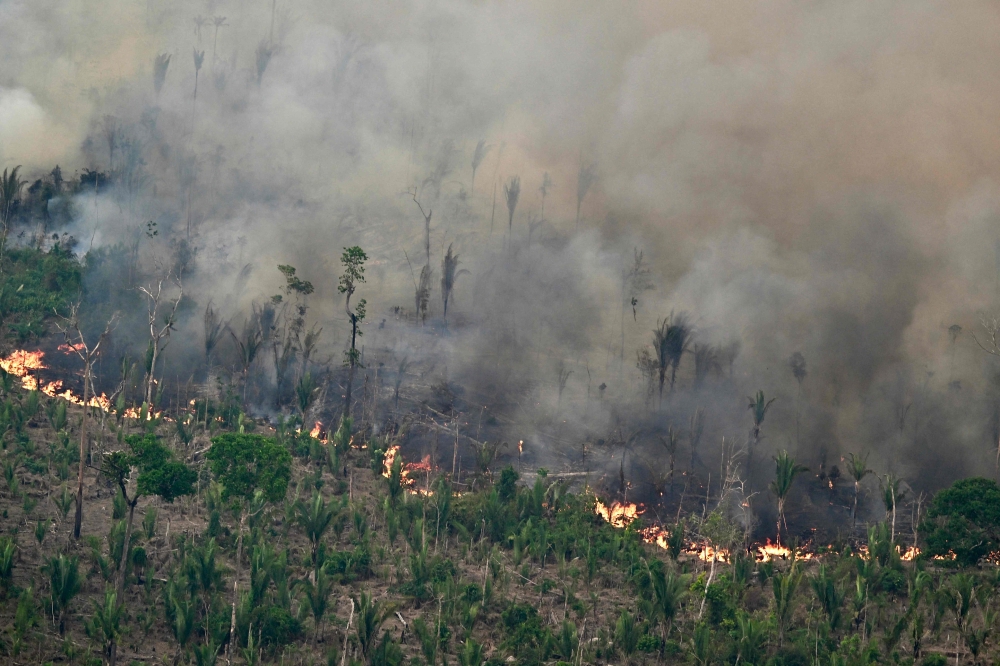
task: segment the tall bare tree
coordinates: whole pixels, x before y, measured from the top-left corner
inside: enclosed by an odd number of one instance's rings
[[[183,296],[183,287],[179,276],[172,280],[169,272],[166,277],[159,279],[155,286],[140,286],[139,289],[147,298],[148,321],[150,333],[150,341],[147,353],[147,376],[145,396],[145,401],[151,410],[153,406],[153,388],[155,384],[155,377],[156,365],[160,355],[169,343],[169,337],[174,328],[177,310]],[[165,296],[164,283],[168,281],[172,281],[177,290],[175,297],[167,302],[162,302]]]
[[[84,362],[83,411],[81,427],[79,450],[78,485],[76,497],[76,509],[73,534],[75,539],[80,539],[83,515],[83,480],[84,470],[87,460],[87,429],[90,406],[93,364],[103,345],[117,324],[118,312],[113,313],[102,332],[94,342],[88,343],[82,330],[79,315],[80,302],[71,306],[67,317],[61,317],[62,323],[57,325],[63,334],[68,346]]]

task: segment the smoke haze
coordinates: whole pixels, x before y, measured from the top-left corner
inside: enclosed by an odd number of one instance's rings
[[[204,355],[202,311],[211,300],[235,329],[285,283],[274,266],[288,263],[316,287],[308,299],[308,323],[324,330],[314,361],[331,369],[331,406],[350,329],[336,285],[342,247],[360,244],[368,254],[366,372],[391,376],[404,357],[413,364],[402,387],[411,400],[460,417],[470,436],[526,440],[529,464],[558,470],[580,464],[585,441],[594,448],[593,463],[617,475],[624,441],[636,435],[629,475],[635,488],[665,463],[659,438],[671,424],[685,429],[696,407],[708,410],[696,476],[717,470],[722,437],[744,444],[751,424],[745,397],[761,389],[776,400],[763,425],[765,451],[787,448],[818,474],[849,452],[871,451],[870,467],[901,475],[917,490],[932,489],[963,475],[993,473],[1000,427],[998,367],[976,344],[981,313],[995,312],[1000,281],[1000,110],[998,8],[991,2],[874,1],[491,2],[424,0],[338,4],[313,0],[65,2],[0,1],[0,169],[21,165],[30,183],[60,165],[65,178],[90,170],[117,175],[109,186],[78,190],[65,226],[83,252],[134,242],[142,259],[137,283],[148,284],[177,261],[181,239],[190,239],[183,287],[190,301],[165,357],[165,376],[186,382]],[[637,353],[652,352],[653,328],[672,312],[689,312],[698,343],[740,350],[697,382],[692,352],[681,361],[676,388],[661,400],[637,368]],[[442,258],[452,245],[460,268],[445,324],[441,294]],[[139,356],[148,343],[140,312],[117,333],[121,347]],[[433,270],[427,324],[416,322],[414,288],[425,263]],[[809,372],[799,386],[788,364],[801,351]],[[504,189],[519,176],[520,196],[511,214]],[[639,250],[649,276],[626,280]],[[424,218],[414,199],[431,214],[429,262],[425,253]],[[257,413],[273,414],[273,399],[258,396]],[[487,150],[473,177],[473,156],[481,139]],[[170,56],[158,90],[155,60]],[[224,348],[218,363],[236,367]]]

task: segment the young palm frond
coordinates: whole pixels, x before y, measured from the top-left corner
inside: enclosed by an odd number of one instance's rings
[[[305,580],[301,581],[310,610],[313,616],[315,628],[315,640],[321,639],[322,623],[329,605],[329,599],[335,581],[321,569],[316,572],[315,583]]]
[[[298,405],[301,414],[304,420],[305,415],[313,401],[316,391],[318,387],[310,372],[306,372],[297,384],[295,388]]]
[[[826,615],[830,630],[835,632],[839,628],[842,618],[842,608],[846,593],[842,586],[838,585],[833,575],[829,573],[825,564],[820,564],[816,574],[809,581],[817,600]]]
[[[385,603],[378,600],[373,600],[368,593],[362,592],[360,598],[355,600],[357,611],[356,632],[355,636],[363,658],[367,660],[368,656],[374,649],[380,628],[391,611]]]
[[[783,644],[785,629],[794,613],[795,607],[795,595],[801,581],[802,574],[795,562],[786,573],[775,572],[772,578],[772,586],[775,606],[774,615],[778,627],[779,647]]]
[[[777,499],[778,510],[777,533],[777,541],[780,545],[781,528],[784,523],[787,532],[787,526],[784,513],[785,504],[796,476],[800,473],[809,470],[804,466],[800,465],[785,451],[780,451],[774,459],[776,466],[775,479],[770,485],[770,489]]]
[[[328,504],[318,491],[314,491],[311,500],[307,503],[299,501],[296,507],[296,521],[304,530],[312,545],[312,559],[314,570],[318,565],[318,555],[319,545],[325,533],[331,524],[335,512],[332,502]]]
[[[689,577],[672,571],[666,572],[662,566],[651,568],[653,593],[656,601],[655,612],[660,621],[664,624],[664,640],[668,634],[674,619],[679,611],[682,602],[688,590]]]
[[[68,557],[64,553],[54,557],[50,558],[44,568],[49,578],[50,589],[49,606],[53,615],[53,619],[57,621],[60,635],[65,634],[65,614],[69,605],[80,591],[83,583],[78,566],[80,560],[76,557]]]
[[[115,664],[116,647],[123,630],[124,604],[119,602],[113,588],[109,587],[106,591],[103,603],[94,603],[91,619],[87,620],[85,626],[88,635],[102,644],[104,653],[108,660],[108,664]]]

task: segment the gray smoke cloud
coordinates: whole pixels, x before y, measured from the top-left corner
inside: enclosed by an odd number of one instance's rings
[[[685,428],[695,407],[708,410],[700,475],[717,461],[722,436],[744,442],[749,425],[745,396],[759,389],[777,398],[764,426],[764,449],[789,448],[816,470],[830,468],[846,452],[872,451],[871,466],[903,475],[914,488],[933,488],[958,476],[993,469],[999,427],[996,367],[974,344],[980,313],[996,310],[1000,273],[1000,194],[998,176],[1000,90],[992,84],[998,18],[992,3],[852,1],[833,3],[698,1],[617,3],[364,2],[121,2],[5,2],[0,5],[0,168],[20,164],[38,178],[58,163],[66,174],[86,168],[132,173],[132,183],[77,196],[71,230],[85,250],[138,239],[144,280],[168,267],[183,237],[195,252],[184,286],[193,302],[166,360],[178,378],[201,356],[201,310],[210,299],[235,325],[282,285],[276,264],[292,264],[317,290],[308,300],[310,322],[323,329],[320,355],[337,366],[349,332],[336,286],[340,249],[359,243],[371,257],[364,295],[373,312],[365,339],[370,371],[392,372],[402,357],[416,362],[408,383],[449,404],[458,399],[470,429],[486,408],[494,412],[498,436],[529,441],[533,465],[579,465],[584,441],[595,446],[594,465],[617,469],[621,452],[611,444],[637,432],[631,475],[663,464],[657,440],[670,424]],[[637,351],[651,351],[652,328],[672,311],[690,313],[700,345],[740,343],[740,354],[695,388],[693,355],[684,356],[675,393],[660,403],[636,368]],[[413,324],[414,286],[426,262],[423,217],[413,198],[432,215],[430,325]],[[461,260],[447,328],[442,322],[441,260],[449,244]],[[630,290],[623,279],[641,249],[652,289]],[[787,363],[792,352],[802,352],[809,372],[800,389]],[[503,186],[519,176],[522,190],[511,222]],[[154,61],[161,53],[171,59],[158,90]],[[472,182],[473,156],[481,139],[488,148]],[[160,235],[143,237],[147,221],[156,221]]]

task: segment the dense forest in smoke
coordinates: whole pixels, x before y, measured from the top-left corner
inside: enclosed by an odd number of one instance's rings
[[[407,534],[406,557],[461,536],[463,563],[492,568],[493,550],[513,548],[520,568],[526,540],[565,503],[607,539],[635,539],[607,561],[625,567],[606,581],[619,594],[663,604],[664,569],[634,570],[646,547],[707,567],[687,636],[655,631],[655,612],[635,611],[662,660],[672,640],[689,657],[720,557],[735,569],[791,557],[786,581],[801,575],[797,558],[829,549],[905,578],[904,562],[936,550],[920,526],[943,489],[972,476],[1000,479],[1000,145],[995,128],[1000,95],[991,82],[998,14],[989,3],[755,3],[637,3],[631,6],[437,1],[332,6],[321,1],[117,0],[94,6],[46,2],[0,2],[0,324],[6,501],[3,548],[30,549],[31,494],[61,503],[59,558],[84,554],[81,534],[108,531],[82,508],[115,504],[104,579],[119,601],[130,583],[131,491],[153,496],[165,516],[177,491],[186,528],[178,562],[216,537],[238,580],[265,539],[248,506],[234,510],[214,452],[254,432],[289,454],[290,493],[267,501],[287,508],[284,530],[313,505],[356,522],[352,548],[374,548],[364,521]],[[234,631],[253,622],[233,596],[231,622],[212,582],[202,589],[199,646],[235,647]],[[543,649],[526,661],[612,660],[623,656],[592,629],[593,648]],[[477,530],[472,507],[494,489],[514,522]],[[427,534],[428,505],[453,494],[466,513]],[[340,656],[374,664],[364,638],[339,625]],[[858,611],[853,628],[866,640],[889,625]],[[309,546],[312,586],[319,585],[323,528]],[[141,473],[159,474],[158,491],[130,489]],[[19,607],[9,574],[3,581],[12,623]],[[44,565],[47,522],[37,532],[36,570]],[[857,579],[892,595],[891,585],[869,571]],[[166,562],[147,578],[147,593],[170,576]],[[517,653],[487,642],[490,657]],[[963,560],[953,543],[936,554]],[[395,537],[377,547],[399,555]],[[177,660],[196,656],[182,640]],[[842,627],[829,616],[826,641]],[[954,629],[968,643],[964,614]]]

